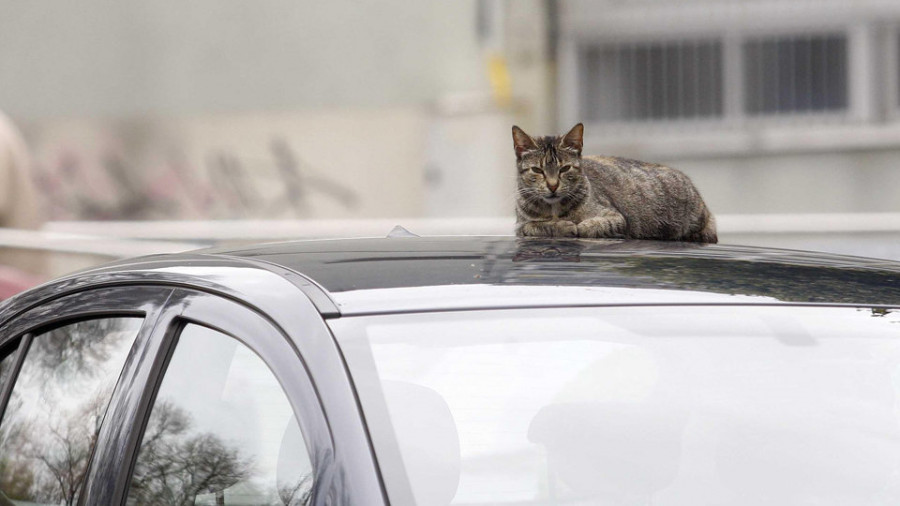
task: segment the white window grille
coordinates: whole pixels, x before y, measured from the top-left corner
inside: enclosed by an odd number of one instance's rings
[[[721,41],[713,39],[586,46],[582,52],[582,102],[585,116],[588,121],[607,122],[715,118],[723,116],[723,53]]]
[[[781,115],[827,113],[846,114],[850,109],[849,89],[848,36],[838,32],[820,34],[752,36],[740,36],[736,38],[715,37],[669,41],[648,41],[582,44],[577,54],[579,114],[589,122],[603,124],[676,121],[683,120],[732,121],[745,117],[771,117]]]
[[[823,112],[832,112],[846,110],[848,106],[847,38],[840,34],[826,34],[791,37],[757,38],[746,40],[743,45],[744,95],[745,112],[750,115]]]

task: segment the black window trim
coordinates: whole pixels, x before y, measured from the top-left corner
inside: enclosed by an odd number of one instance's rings
[[[12,370],[5,385],[1,385],[0,396],[0,421],[1,423],[5,414],[5,410],[10,398],[17,377],[23,365],[26,351],[30,346],[34,334],[29,332],[24,334],[21,338],[17,338],[12,341],[19,341],[14,344],[15,348],[9,355],[14,357]]]
[[[262,359],[283,389],[303,434],[315,477],[313,498],[332,494],[335,485],[334,444],[332,433],[307,368],[293,342],[274,321],[258,311],[233,299],[192,289],[176,288],[159,318],[150,338],[152,351],[144,368],[148,376],[139,390],[131,393],[142,397],[129,435],[122,465],[115,469],[89,471],[88,484],[79,504],[125,504],[132,474],[148,419],[167,367],[176,347],[182,330],[189,324],[203,326],[234,338]]]
[[[112,280],[105,274],[96,279],[77,278],[33,292],[0,309],[0,347],[4,348],[31,331],[79,319],[112,316],[144,316],[144,321],[113,392],[85,477],[85,486],[77,504],[124,504],[127,481],[130,477],[125,464],[133,462],[139,442],[133,427],[135,420],[144,420],[149,409],[148,384],[154,388],[159,382],[165,356],[161,351],[173,337],[171,324],[176,318],[189,319],[208,327],[218,329],[216,312],[204,301],[235,304],[227,307],[242,307],[269,322],[295,353],[275,358],[281,360],[290,355],[291,368],[302,363],[306,368],[303,381],[314,395],[298,398],[295,385],[287,382],[255,344],[250,346],[277,375],[297,415],[308,446],[318,448],[312,456],[317,482],[317,501],[335,504],[388,504],[383,481],[353,386],[337,345],[321,314],[302,290],[289,297],[282,293],[278,299],[265,295],[247,300],[241,294],[179,276],[163,279],[153,277],[124,275]],[[307,427],[302,424],[308,409],[296,408],[301,400],[304,406],[314,405],[321,414]],[[184,302],[186,295],[196,295],[189,309]],[[256,303],[266,302],[264,310]]]
[[[83,290],[54,298],[41,304],[36,304],[17,316],[0,331],[0,346],[5,346],[18,340],[14,370],[0,397],[0,423],[33,337],[55,328],[82,321],[105,318],[134,317],[142,319],[141,326],[118,378],[101,425],[101,432],[113,424],[110,415],[117,406],[122,384],[129,366],[137,363],[136,351],[154,325],[172,292],[172,288],[159,286],[114,286]],[[89,459],[84,486],[80,494],[79,503],[83,504],[90,481],[88,477],[93,473],[96,453],[101,446],[99,435]]]
[[[0,422],[10,395],[33,337],[53,329],[80,321],[103,318],[130,317],[143,318],[142,329],[153,319],[155,310],[161,306],[171,289],[161,289],[166,294],[160,294],[161,288],[132,287],[128,288],[118,287],[84,291],[61,297],[42,305],[30,309],[17,317],[15,321],[0,331],[0,347],[15,346],[15,365],[8,382],[0,393]],[[126,292],[144,298],[144,303],[137,307],[125,296]]]

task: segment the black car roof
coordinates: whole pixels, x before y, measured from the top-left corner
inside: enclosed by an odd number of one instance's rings
[[[509,305],[520,306],[530,299],[534,305],[571,304],[586,304],[595,300],[603,303],[744,302],[749,298],[758,302],[790,302],[871,305],[900,305],[900,262],[809,252],[736,246],[649,241],[552,239],[529,239],[510,237],[426,237],[306,241],[212,250],[208,254],[260,261],[303,274],[320,285],[345,313],[413,310],[502,305],[501,300],[515,300]]]
[[[481,309],[628,305],[791,304],[847,305],[880,311],[900,307],[900,262],[818,253],[750,247],[648,241],[549,239],[494,237],[425,237],[304,241],[212,249],[123,260],[66,276],[0,303],[0,324],[45,301],[92,288],[125,285],[162,285],[200,289],[239,300],[263,312],[295,304],[293,294],[300,289],[325,318],[392,313]]]

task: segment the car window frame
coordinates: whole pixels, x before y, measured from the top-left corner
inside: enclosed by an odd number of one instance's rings
[[[172,290],[158,287],[107,287],[79,292],[61,297],[40,305],[35,306],[26,311],[0,331],[0,348],[14,347],[13,371],[8,382],[0,393],[0,422],[5,411],[8,399],[26,357],[29,346],[33,337],[53,329],[85,320],[124,317],[134,317],[143,319],[135,344],[160,311]],[[142,301],[138,306],[133,303],[138,300]]]
[[[29,345],[34,337],[50,330],[81,321],[106,318],[135,317],[143,320],[122,368],[119,372],[115,386],[108,402],[100,432],[91,452],[79,501],[83,504],[92,473],[98,460],[97,453],[107,443],[101,438],[104,428],[109,432],[111,414],[121,401],[121,386],[135,370],[141,367],[139,351],[143,348],[161,313],[173,291],[172,287],[150,286],[114,286],[88,289],[50,299],[33,305],[10,321],[0,331],[0,347],[16,346],[13,372],[0,395],[0,418],[1,422],[23,364],[27,357]]]
[[[6,340],[0,346],[0,352],[7,348],[12,348],[9,352],[3,359],[12,357],[11,371],[4,383],[0,383],[0,427],[5,416],[6,408],[12,396],[12,392],[19,374],[24,364],[25,352],[30,346],[33,336],[31,332],[27,332],[22,335]]]
[[[5,413],[6,407],[10,399],[15,382],[21,370],[24,360],[24,351],[28,349],[34,334],[26,333],[20,336],[9,339],[0,346],[0,351],[7,347],[12,348],[4,358],[12,357],[10,374],[6,379],[7,383],[0,383],[0,421],[1,423]]]
[[[321,312],[303,289],[299,274],[259,262],[227,258],[197,257],[188,266],[175,262],[154,262],[66,278],[22,294],[0,305],[0,347],[6,348],[27,331],[60,320],[58,312],[78,298],[85,298],[79,311],[70,311],[70,316],[104,316],[112,313],[144,315],[145,321],[113,393],[100,434],[85,479],[85,486],[79,504],[122,504],[125,499],[119,476],[123,461],[132,462],[137,450],[130,428],[136,416],[145,416],[147,405],[146,387],[159,381],[162,343],[171,338],[171,319],[186,312],[177,299],[184,293],[202,293],[215,299],[232,301],[266,318],[284,334],[307,368],[309,379],[318,397],[305,401],[318,404],[325,414],[315,423],[332,437],[330,449],[313,462],[314,466],[323,465],[317,486],[320,500],[334,504],[360,503],[385,505],[389,503],[378,463],[356,391],[335,338],[325,322],[329,316]],[[208,317],[201,315],[199,303],[192,317],[205,326],[216,328],[214,313]],[[211,279],[204,269],[209,267],[220,268]],[[126,297],[137,290],[145,295]],[[237,268],[233,278],[226,268]],[[115,293],[131,301],[123,303]],[[296,402],[288,390],[289,402]],[[153,301],[141,301],[142,296]]]
[[[93,474],[93,469],[89,470],[88,482],[79,504],[125,504],[134,467],[146,426],[169,362],[176,348],[181,331],[189,324],[199,325],[222,333],[240,342],[263,361],[281,387],[301,430],[314,475],[313,502],[317,496],[331,494],[336,468],[334,464],[334,438],[305,361],[289,335],[268,315],[237,300],[198,290],[186,288],[175,288],[158,320],[151,337],[153,350],[146,367],[149,373],[141,391],[132,393],[141,397],[136,420],[132,423],[124,462],[112,476],[106,473]]]

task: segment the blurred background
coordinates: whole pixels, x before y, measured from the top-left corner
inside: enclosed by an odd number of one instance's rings
[[[0,0],[0,157],[0,262],[0,279],[17,286],[111,258],[227,242],[386,234],[397,223],[416,233],[513,233],[514,161],[509,126],[517,124],[533,135],[562,133],[581,120],[586,126],[585,153],[627,156],[672,165],[692,177],[719,220],[721,242],[799,248],[900,259],[900,2],[891,0],[533,0],[380,1],[212,0],[141,2],[102,0],[27,2]]]

